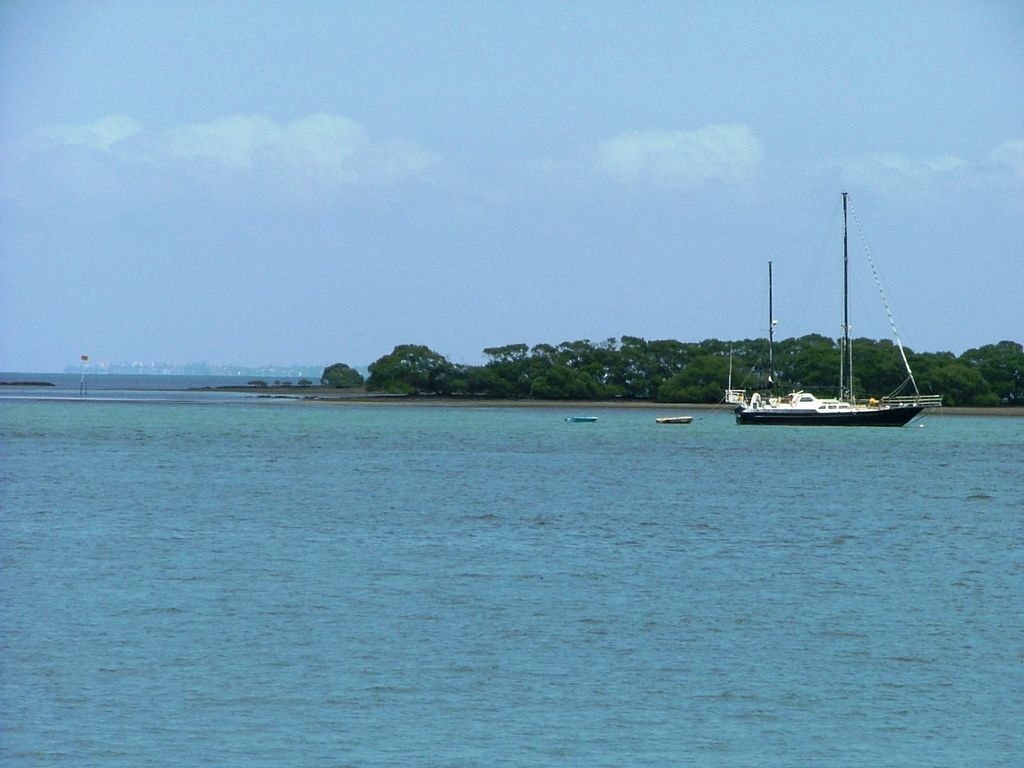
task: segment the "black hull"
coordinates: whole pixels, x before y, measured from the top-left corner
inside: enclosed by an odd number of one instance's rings
[[[840,413],[794,412],[788,413],[771,409],[741,409],[736,411],[737,424],[746,425],[828,426],[858,426],[903,427],[923,410],[923,406],[906,406],[900,407]]]

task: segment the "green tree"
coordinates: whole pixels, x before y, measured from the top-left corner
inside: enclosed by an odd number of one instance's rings
[[[966,351],[959,359],[977,370],[989,385],[994,403],[1013,404],[1024,404],[1024,346],[1016,342],[1005,340],[996,344],[992,344]]]
[[[661,402],[715,403],[722,399],[724,387],[728,374],[728,359],[715,354],[705,354],[695,359],[659,386],[657,400]]]
[[[370,375],[366,382],[367,390],[372,391],[406,394],[451,394],[456,391],[465,391],[466,373],[439,354],[422,345],[399,345],[388,355],[383,356],[369,366]]]
[[[581,381],[589,381],[592,387],[596,388],[590,397],[614,397],[623,395],[623,389],[612,382],[614,370],[618,367],[619,356],[616,338],[610,338],[595,345],[586,339],[574,341],[566,341],[559,345],[555,353],[556,366],[567,367],[586,376],[574,378],[576,389]]]
[[[915,378],[921,391],[927,394],[942,394],[943,404],[949,406],[994,405],[999,401],[992,393],[987,383],[978,370],[956,359],[951,353],[932,353],[916,356],[912,364],[915,371]]]
[[[553,364],[556,359],[557,350],[553,345],[541,343],[543,344],[538,344],[530,349],[532,359],[545,361],[549,364]]]
[[[361,373],[347,365],[339,362],[326,367],[323,372],[320,380],[322,385],[339,388],[355,388],[363,386],[364,382],[364,378]]]
[[[560,400],[564,399],[585,400],[598,399],[601,395],[600,387],[588,373],[563,366],[551,368],[532,384],[530,393],[532,397],[539,399]]]
[[[817,334],[810,334],[801,337],[785,339],[775,344],[773,353],[777,390],[786,388],[814,390],[820,393],[837,392],[839,377],[839,355],[836,343],[827,337]],[[766,342],[763,348],[763,354],[767,352]]]
[[[529,352],[529,347],[525,344],[511,344],[498,347],[485,348],[483,352],[489,359],[488,364],[498,365],[515,364],[522,363],[528,358]]]
[[[528,396],[537,362],[531,358],[529,347],[524,344],[512,344],[501,347],[494,347],[483,350],[489,360],[481,372],[473,372],[471,379],[474,383],[472,391],[503,399],[524,397]]]
[[[623,397],[634,399],[652,399],[656,391],[658,381],[651,375],[652,359],[646,340],[638,337],[622,336],[614,363],[609,372],[609,382],[621,391]]]
[[[858,397],[881,397],[896,391],[907,378],[906,371],[898,348],[892,341],[886,340],[877,341],[865,338],[853,339],[855,390]]]

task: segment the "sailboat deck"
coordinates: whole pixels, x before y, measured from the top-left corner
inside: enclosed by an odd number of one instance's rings
[[[942,395],[912,395],[910,396],[900,396],[883,398],[881,402],[895,407],[916,405],[925,408],[942,407]]]

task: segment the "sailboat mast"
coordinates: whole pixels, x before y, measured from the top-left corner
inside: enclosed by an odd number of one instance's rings
[[[768,362],[769,372],[768,385],[769,389],[774,388],[773,338],[774,326],[773,303],[772,260],[768,264],[769,290],[769,303],[768,348]]]
[[[854,402],[852,358],[852,349],[850,337],[849,312],[849,303],[848,299],[849,289],[848,245],[847,202],[847,192],[842,192],[843,208],[843,229],[844,297],[840,376],[840,399],[848,400],[852,406]]]

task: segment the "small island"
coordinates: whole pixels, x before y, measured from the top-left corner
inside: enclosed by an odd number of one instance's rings
[[[307,397],[321,397],[328,388],[352,397],[432,397],[473,401],[646,403],[711,405],[721,403],[728,382],[739,389],[804,389],[825,392],[835,389],[838,378],[836,340],[816,334],[774,342],[774,379],[768,384],[767,339],[724,341],[713,339],[690,343],[625,336],[594,343],[587,339],[551,344],[513,344],[483,349],[488,362],[478,366],[457,364],[424,345],[402,344],[369,365],[367,377],[342,362],[326,367],[316,393],[306,390]],[[1024,346],[1012,340],[970,349],[958,357],[949,352],[920,353],[904,348],[921,392],[942,395],[944,406],[1007,409],[1024,406]],[[863,397],[881,397],[899,387],[905,375],[899,348],[890,341],[859,338],[852,341],[857,350],[856,390]]]

